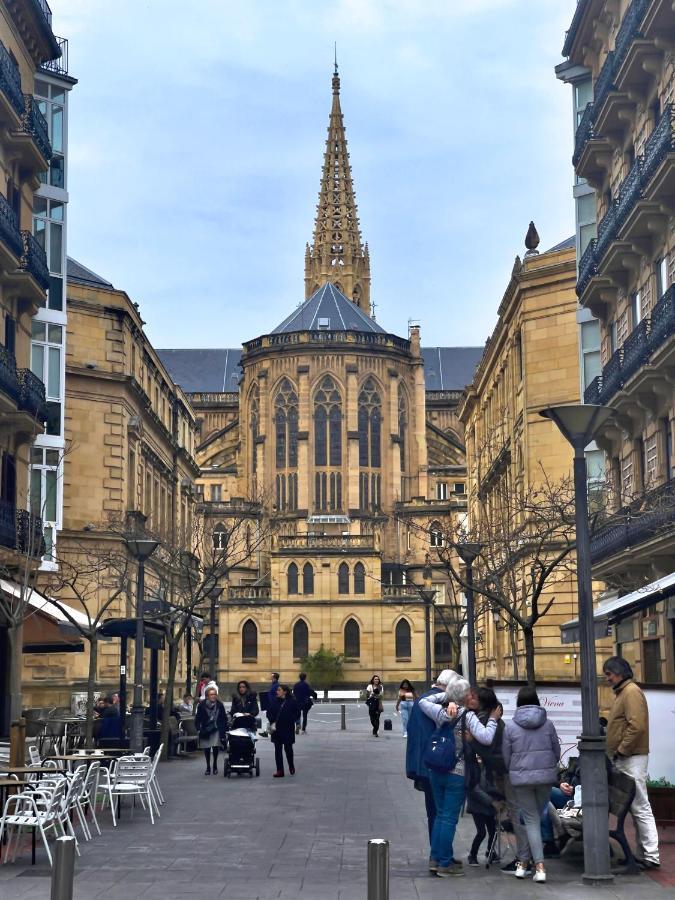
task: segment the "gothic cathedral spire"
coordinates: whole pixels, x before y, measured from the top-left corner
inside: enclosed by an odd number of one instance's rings
[[[322,285],[332,282],[367,314],[372,315],[370,299],[370,266],[368,245],[362,243],[340,100],[340,81],[336,62],[332,82],[332,103],[315,225],[312,245],[307,245],[305,257],[305,299],[309,298]]]

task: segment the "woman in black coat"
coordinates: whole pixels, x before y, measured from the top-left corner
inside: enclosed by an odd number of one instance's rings
[[[199,747],[204,751],[206,762],[206,768],[205,775],[218,774],[217,761],[221,745],[226,736],[227,728],[227,716],[224,705],[218,698],[216,688],[208,688],[205,694],[205,699],[198,704],[195,719],[195,724],[199,734]],[[211,751],[213,755],[213,768],[211,768]]]
[[[298,706],[289,687],[285,685],[279,685],[276,691],[276,698],[273,706],[268,712],[272,728],[271,739],[275,746],[275,758],[277,770],[273,777],[277,778],[284,777],[283,752],[285,752],[290,775],[295,775],[293,748],[295,737],[295,724],[299,711]]]
[[[259,706],[256,692],[252,691],[247,680],[240,680],[237,686],[237,693],[232,696],[232,702],[230,712],[230,717],[234,717],[237,713],[250,715],[256,717],[259,712]]]

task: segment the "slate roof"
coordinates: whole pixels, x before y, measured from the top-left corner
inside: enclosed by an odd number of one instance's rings
[[[461,390],[472,382],[475,370],[484,352],[484,347],[428,347],[421,350],[424,361],[425,383],[426,390],[438,391],[443,390]]]
[[[67,257],[67,279],[82,284],[113,289],[113,284],[80,263],[71,257]]]
[[[570,249],[575,248],[576,244],[576,240],[575,235],[568,238],[557,244],[545,252],[546,253],[561,251],[566,249]]]
[[[323,328],[333,331],[354,331],[386,334],[384,329],[360,309],[332,284],[328,283],[318,289],[308,300],[304,302],[279,325],[272,330],[272,334],[302,331],[314,331]]]

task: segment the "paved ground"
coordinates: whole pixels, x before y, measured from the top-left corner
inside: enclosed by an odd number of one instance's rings
[[[429,877],[425,868],[428,855],[423,800],[403,775],[404,741],[394,718],[394,733],[382,733],[377,741],[369,735],[364,705],[348,708],[348,732],[339,732],[339,706],[313,708],[308,736],[297,738],[297,776],[273,781],[273,752],[268,740],[258,742],[263,775],[256,779],[204,778],[203,761],[196,757],[173,761],[160,767],[160,778],[167,802],[154,829],[140,807],[132,818],[126,809],[120,827],[113,829],[108,815],[103,816],[103,835],[82,846],[75,882],[75,900],[132,900],[136,898],[258,900],[277,898],[308,900],[366,900],[366,840],[381,836],[391,842],[391,900],[432,900],[449,897],[470,900],[497,895],[505,900],[540,894],[551,900],[598,897],[598,891],[582,886],[580,860],[549,861],[549,882],[543,886],[518,881],[494,868],[469,869],[465,878],[443,880]],[[15,865],[0,866],[0,900],[48,900],[51,891],[44,853],[39,850],[37,867],[31,867],[28,851]],[[674,891],[644,875],[618,881],[601,892],[607,898],[663,900]],[[464,859],[474,830],[470,818],[462,822],[457,846]],[[668,872],[660,875],[666,885]]]

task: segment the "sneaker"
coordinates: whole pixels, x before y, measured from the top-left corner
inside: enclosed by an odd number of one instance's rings
[[[528,875],[532,874],[531,870],[528,864],[520,862],[517,862],[515,871],[514,873],[516,878],[524,878]]]
[[[284,776],[284,772],[280,771],[278,771],[273,774],[274,779],[275,778],[283,778]]]
[[[476,867],[480,865],[476,856],[469,855],[467,861],[469,866]]]
[[[536,869],[533,876],[533,882],[538,883],[546,883],[546,874],[545,870],[544,865],[540,863],[541,864],[537,864]]]
[[[408,737],[407,732],[404,732],[403,734],[403,738],[407,738]]]
[[[298,726],[296,726],[295,731],[296,736],[300,734],[300,727]]]
[[[660,862],[651,860],[636,859],[636,862],[640,868],[645,870],[652,869],[656,869],[660,868]]]
[[[462,863],[458,861],[454,861],[448,866],[438,866],[436,873],[436,877],[446,878],[447,877],[459,877],[465,875]]]
[[[218,775],[218,769],[217,765],[214,765],[212,770],[213,774],[214,775]]]
[[[434,873],[436,872],[438,868],[438,864],[436,860],[432,857],[430,857],[428,863],[428,868],[430,872]]]
[[[295,768],[289,768],[289,772],[291,776],[294,776],[296,772]]]
[[[211,774],[211,769],[209,768],[208,767],[205,771],[205,776],[210,776]]]
[[[509,863],[501,867],[501,871],[507,873],[514,873],[516,869],[517,864],[517,860],[515,859]]]

